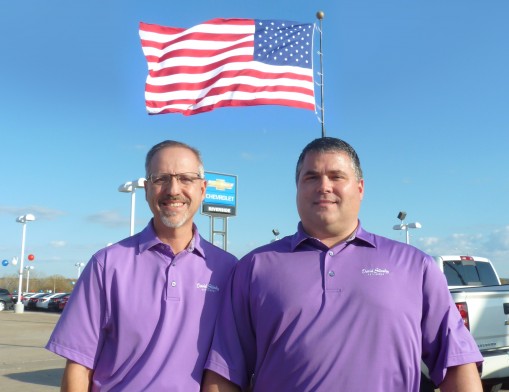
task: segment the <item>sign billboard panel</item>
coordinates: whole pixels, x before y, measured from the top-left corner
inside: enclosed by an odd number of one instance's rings
[[[237,209],[237,176],[212,172],[205,172],[205,178],[207,181],[207,186],[204,200],[202,204],[202,214],[218,216],[235,216]]]

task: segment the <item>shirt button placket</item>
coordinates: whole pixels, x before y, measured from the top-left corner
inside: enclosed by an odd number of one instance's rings
[[[325,269],[326,273],[325,280],[325,290],[328,292],[339,292],[341,291],[338,286],[339,282],[336,276],[335,267],[337,267],[337,260],[333,260],[335,255],[333,250],[328,250],[325,257]]]
[[[179,287],[177,283],[178,283],[178,272],[177,274],[178,269],[176,268],[177,264],[177,261],[173,260],[170,265],[170,267],[168,273],[168,298],[173,300],[177,299],[178,301],[179,297]]]

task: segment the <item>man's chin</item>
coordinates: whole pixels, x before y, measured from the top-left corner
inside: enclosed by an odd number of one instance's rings
[[[182,217],[181,219],[176,219],[178,218],[174,217],[161,216],[161,220],[164,225],[165,226],[169,228],[174,229],[182,227],[186,222],[187,220],[187,216]]]

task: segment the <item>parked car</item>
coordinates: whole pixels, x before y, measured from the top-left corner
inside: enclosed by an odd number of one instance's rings
[[[70,295],[70,293],[69,293],[60,300],[58,307],[58,311],[62,312],[64,309],[69,299]]]
[[[18,296],[17,291],[12,293],[11,292],[11,296],[14,303],[15,305],[18,301]],[[22,294],[21,299],[23,301],[25,294]]]
[[[509,341],[508,319],[509,309],[509,285],[502,285],[498,275],[492,263],[487,258],[467,255],[434,256],[435,261],[446,277],[450,293],[467,329],[469,329],[484,359],[482,366],[481,379],[484,392],[498,392],[503,385],[509,383],[509,370],[508,363]],[[421,392],[430,392],[435,390],[435,386],[429,381],[427,370],[423,365],[424,375],[421,379]]]
[[[59,311],[59,305],[63,298],[69,294],[66,293],[62,293],[60,294],[55,296],[49,299],[48,303],[47,304],[47,309],[50,311]]]
[[[22,302],[25,306],[25,309],[30,310],[32,310],[36,308],[36,305],[39,298],[44,296],[48,294],[46,293],[36,293],[29,298]]]
[[[37,293],[29,292],[25,292],[27,293],[23,293],[21,302],[22,302],[24,306],[26,306],[26,302],[28,299],[29,298],[35,294]],[[14,296],[13,297],[14,299]],[[15,302],[16,304],[16,301]]]
[[[38,309],[47,310],[48,308],[49,301],[53,298],[54,298],[67,293],[50,293],[52,294],[47,294],[43,296],[38,298],[36,304],[36,309]]]
[[[0,288],[0,311],[13,308],[14,304],[14,302],[10,293],[7,289]]]
[[[38,292],[36,293],[27,293],[24,295],[23,296],[22,302],[26,309],[26,307],[30,298],[34,297],[36,298],[45,295],[45,293]]]

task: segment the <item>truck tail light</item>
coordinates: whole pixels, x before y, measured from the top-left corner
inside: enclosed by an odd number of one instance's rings
[[[470,330],[469,319],[468,311],[468,307],[466,302],[459,302],[455,304],[459,312],[465,326],[468,330]]]

